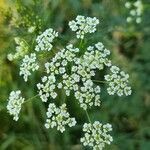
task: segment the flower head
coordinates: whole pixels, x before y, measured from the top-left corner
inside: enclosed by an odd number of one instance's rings
[[[61,131],[59,132],[63,132],[65,131],[65,127],[68,126],[70,127],[75,126],[76,122],[75,118],[71,118],[69,113],[67,111],[66,105],[65,103],[60,106],[61,107],[55,107],[57,106],[53,103],[50,103],[48,109],[47,113],[47,117],[45,125],[46,128],[52,128],[57,127],[57,130]]]
[[[28,76],[31,75],[31,71],[39,70],[38,69],[39,67],[37,63],[36,62],[36,54],[35,53],[31,53],[30,56],[26,55],[25,56],[23,59],[22,64],[20,66],[20,75],[23,75],[23,77],[26,83],[27,79],[28,81]]]
[[[69,22],[69,26],[71,29],[71,30],[76,32],[77,36],[77,38],[83,39],[85,34],[88,33],[94,33],[96,30],[96,25],[99,24],[99,20],[95,17],[91,18],[92,17],[86,17],[79,15],[76,17],[76,20],[73,20]]]
[[[52,43],[54,39],[54,38],[58,36],[58,32],[54,31],[52,28],[48,28],[50,29],[45,30],[42,34],[38,36],[36,40],[37,44],[35,48],[36,51],[50,51],[51,50],[53,46],[52,47]]]
[[[16,122],[19,118],[19,115],[21,108],[22,103],[23,105],[24,100],[25,99],[21,97],[21,91],[19,90],[17,91],[13,91],[11,92],[8,100],[7,109],[10,115],[13,115],[13,118]]]
[[[131,88],[132,87],[128,86],[128,83],[129,75],[124,72],[125,71],[120,71],[120,69],[118,67],[114,66],[113,65],[110,69],[111,73],[107,75],[105,75],[105,80],[109,82],[108,83],[109,87],[107,88],[108,94],[113,95],[116,93],[119,96],[121,96],[125,94],[126,96],[131,95]]]
[[[105,146],[105,144],[110,144],[113,140],[112,136],[109,134],[107,133],[111,131],[112,131],[112,126],[109,124],[108,123],[103,125],[99,121],[95,121],[93,124],[89,123],[85,123],[83,126],[84,138],[83,136],[80,140],[81,142],[84,146],[88,146],[93,148],[93,150],[98,150],[96,149],[102,150]]]

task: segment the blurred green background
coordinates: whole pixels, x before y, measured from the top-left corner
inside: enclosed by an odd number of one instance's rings
[[[109,150],[150,150],[150,66],[150,0],[142,0],[144,7],[142,17],[142,22],[139,24],[134,23],[127,24],[126,19],[129,12],[124,6],[126,0],[12,0],[0,0],[0,85],[0,150],[76,150],[89,149],[81,147],[79,139],[82,135],[82,127],[83,123],[88,121],[84,112],[68,97],[68,103],[69,109],[73,115],[77,118],[78,124],[76,127],[69,129],[63,134],[60,133],[53,129],[46,130],[44,126],[46,108],[39,98],[37,98],[25,104],[21,112],[20,118],[18,122],[13,121],[11,116],[7,112],[6,108],[8,95],[13,90],[20,89],[25,97],[31,97],[37,94],[36,83],[40,81],[40,78],[43,74],[43,69],[40,70],[38,74],[34,73],[30,79],[26,84],[19,75],[19,66],[20,60],[10,62],[7,58],[8,53],[15,53],[15,46],[14,37],[22,37],[29,43],[31,43],[39,33],[39,31],[43,31],[47,28],[51,27],[60,32],[61,36],[55,44],[64,45],[75,40],[75,34],[71,32],[68,26],[68,21],[74,19],[77,15],[94,16],[100,20],[100,24],[98,27],[98,31],[88,39],[91,43],[95,43],[99,41],[103,42],[106,48],[110,49],[111,53],[112,62],[130,74],[130,82],[133,92],[131,96],[127,97],[107,96],[105,84],[102,88],[102,104],[100,108],[94,108],[89,111],[90,116],[92,121],[98,120],[104,123],[108,122],[112,124],[114,129],[112,133],[114,140],[112,144],[104,149]],[[34,33],[27,33],[29,26],[36,26],[36,29]],[[100,78],[98,74],[96,78]]]

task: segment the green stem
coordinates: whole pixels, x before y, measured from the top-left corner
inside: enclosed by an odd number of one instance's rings
[[[86,109],[85,111],[89,122],[92,123],[88,113]]]
[[[35,35],[32,41],[32,46],[33,48],[35,41],[36,43],[36,35]]]
[[[96,80],[92,80],[93,82],[102,83],[110,83],[107,81],[102,81]]]
[[[61,104],[66,103],[66,94],[64,89],[62,87],[61,92],[61,93],[62,98],[61,96],[62,100],[61,102],[63,103]]]
[[[82,48],[83,39],[80,40],[79,48]]]
[[[31,100],[34,99],[34,98],[39,96],[39,94],[36,95],[26,100],[24,103],[26,103]]]

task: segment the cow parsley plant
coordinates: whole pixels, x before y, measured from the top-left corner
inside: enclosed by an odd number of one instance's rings
[[[87,46],[82,47],[82,43],[86,38],[86,33],[93,33],[96,31],[96,27],[99,23],[99,20],[95,17],[92,18],[79,15],[76,19],[69,22],[69,26],[71,30],[76,32],[77,42],[76,44],[69,43],[63,47],[59,48],[54,48],[54,39],[58,36],[58,32],[51,28],[47,29],[42,33],[38,35],[35,41],[36,44],[33,51],[30,54],[28,50],[31,47],[24,41],[18,41],[17,54],[12,56],[8,56],[9,60],[19,57],[23,58],[20,67],[20,76],[24,76],[23,77],[26,83],[32,74],[32,72],[36,72],[40,69],[39,64],[42,61],[39,56],[43,53],[49,54],[49,51],[53,50],[54,55],[50,60],[48,55],[45,56],[48,61],[44,62],[44,71],[40,81],[36,85],[38,90],[36,96],[39,96],[43,103],[49,103],[46,115],[45,126],[47,129],[56,127],[55,128],[62,133],[66,130],[67,127],[74,127],[77,123],[76,118],[71,116],[67,108],[66,97],[73,96],[73,100],[77,102],[81,108],[86,113],[89,123],[85,123],[83,126],[83,131],[84,135],[80,140],[83,146],[88,146],[95,150],[100,150],[104,148],[106,144],[111,144],[113,139],[109,132],[112,131],[112,127],[110,123],[103,124],[99,121],[92,122],[88,114],[88,110],[97,107],[101,106],[101,87],[100,83],[107,83],[107,91],[110,96],[116,94],[119,96],[127,96],[131,94],[131,88],[129,85],[129,75],[122,71],[110,61],[110,51],[101,42],[93,43]],[[21,97],[21,90],[17,91],[12,91],[8,100],[7,110],[10,114],[14,116],[14,120],[18,120],[19,113],[22,105],[25,99]],[[108,70],[108,74],[104,75],[104,81],[100,81],[95,79],[96,74],[105,68],[109,69]],[[65,96],[65,101],[64,99],[60,102],[61,95],[58,94],[63,93]]]

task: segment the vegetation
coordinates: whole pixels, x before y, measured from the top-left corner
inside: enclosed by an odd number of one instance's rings
[[[0,109],[0,150],[23,150],[43,150],[47,149],[52,150],[75,150],[88,149],[87,147],[83,148],[80,143],[80,137],[83,137],[82,128],[83,124],[88,121],[86,114],[75,102],[71,100],[71,96],[67,100],[68,109],[71,115],[77,118],[78,125],[72,128],[67,128],[63,134],[54,129],[46,129],[44,125],[46,118],[47,104],[42,102],[40,98],[36,97],[37,91],[36,84],[41,81],[41,76],[44,71],[44,67],[39,70],[38,73],[33,73],[30,77],[27,82],[23,81],[22,76],[19,76],[19,71],[21,59],[10,61],[7,54],[14,53],[19,45],[14,40],[14,38],[19,37],[24,41],[26,50],[33,52],[34,50],[36,37],[47,29],[52,28],[61,33],[58,39],[54,40],[54,44],[58,47],[76,42],[76,35],[69,29],[68,22],[75,19],[77,15],[80,15],[99,18],[100,22],[96,31],[94,34],[87,37],[87,41],[91,43],[96,43],[100,40],[109,50],[110,48],[112,62],[117,65],[130,75],[130,84],[132,88],[132,95],[125,97],[126,96],[119,97],[116,95],[111,96],[106,93],[106,84],[98,83],[102,86],[101,97],[101,107],[95,107],[88,112],[91,122],[98,120],[104,124],[108,122],[112,124],[113,130],[111,133],[113,140],[112,144],[105,147],[108,150],[150,150],[150,145],[149,141],[150,137],[150,121],[149,117],[150,109],[150,80],[149,76],[150,72],[150,55],[149,51],[150,35],[150,0],[142,0],[142,6],[141,21],[136,22],[136,19],[130,22],[126,20],[130,15],[130,10],[125,7],[126,0],[117,0],[113,1],[109,0],[26,0],[19,0],[13,1],[7,0],[7,3],[1,0],[0,3],[1,8],[0,23]],[[19,120],[16,123],[7,111],[6,107],[8,102],[7,100],[11,91],[21,89],[23,97],[29,98],[28,102],[24,103],[21,111]],[[58,50],[53,51],[55,52],[45,53],[40,55],[42,60],[40,65],[42,65],[46,62],[45,57],[53,58]],[[96,80],[102,80],[97,71]],[[108,70],[104,69],[101,74],[106,74]],[[131,2],[135,2],[137,0],[131,0]]]

